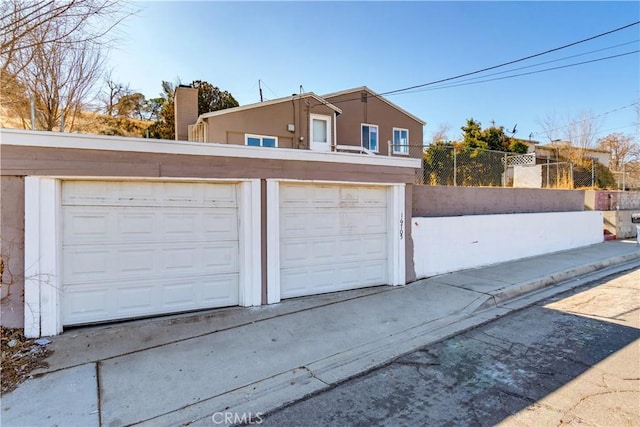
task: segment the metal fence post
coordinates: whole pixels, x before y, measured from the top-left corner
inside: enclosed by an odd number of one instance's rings
[[[569,163],[570,167],[570,180],[572,189],[575,188],[573,172],[573,163],[571,162]]]
[[[453,157],[454,161],[453,168],[453,185],[456,186],[457,186],[457,159],[456,150],[454,146],[453,148]]]
[[[591,176],[592,182],[591,187],[594,188],[595,188],[595,172],[594,159],[592,158]]]
[[[502,185],[504,187],[506,187],[507,177],[507,172],[508,168],[507,163],[507,154],[505,151],[503,158],[504,156],[504,163]]]
[[[546,161],[547,165],[546,172],[546,188],[550,188],[550,181],[549,183],[550,175],[550,170],[549,172],[550,166],[550,159],[547,155]]]

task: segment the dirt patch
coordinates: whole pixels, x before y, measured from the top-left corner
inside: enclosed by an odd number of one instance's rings
[[[52,352],[43,341],[25,338],[21,329],[13,329],[1,327],[1,367],[0,381],[2,394],[9,392],[15,389],[17,385],[26,379],[31,371],[40,367],[47,367],[48,363],[44,361]]]

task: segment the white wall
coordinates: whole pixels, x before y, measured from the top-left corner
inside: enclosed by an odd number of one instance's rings
[[[514,167],[514,175],[513,188],[542,188],[542,165],[518,165]]]
[[[424,218],[418,217],[412,218],[412,236],[414,243],[414,261],[416,276],[420,278],[522,258],[599,243],[603,241],[603,214],[597,210],[576,212],[487,215]]]

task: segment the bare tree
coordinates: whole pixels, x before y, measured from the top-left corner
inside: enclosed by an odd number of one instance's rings
[[[9,110],[22,119],[24,128],[30,113],[29,103],[34,102],[37,110],[36,121],[39,129],[52,130],[63,118],[72,131],[77,116],[93,97],[94,89],[102,71],[104,59],[103,53],[112,40],[106,36],[119,22],[131,13],[122,0],[62,0],[58,1],[8,0],[0,4],[0,73],[3,85],[1,93],[3,110]]]
[[[98,44],[109,43],[106,37],[125,18],[133,13],[122,0],[3,0],[0,4],[0,72],[5,73],[19,56],[22,64],[29,63],[25,59],[25,52],[35,52],[33,48],[51,43],[74,44],[80,42]],[[22,71],[14,66],[13,75]],[[39,38],[33,37],[37,31]]]
[[[105,77],[105,81],[106,87],[103,91],[100,99],[104,113],[111,116],[118,115],[117,106],[121,98],[132,93],[128,85],[114,81],[110,72]]]
[[[448,135],[447,135],[451,127],[447,124],[440,124],[433,134],[432,133],[430,144],[433,144],[441,142],[446,142],[449,140]]]
[[[624,165],[640,160],[640,145],[636,142],[632,136],[619,133],[612,133],[598,140],[598,147],[605,150],[609,151],[611,155],[610,170],[622,173]]]
[[[39,114],[35,117],[39,129],[52,130],[59,125],[64,117],[65,124],[72,130],[76,117],[90,99],[90,95],[99,79],[104,59],[100,47],[85,40],[74,40],[72,36],[68,36],[63,43],[56,41],[43,44],[33,44],[32,48],[22,50],[16,58],[16,63],[20,71],[18,77],[33,98]],[[57,30],[39,28],[34,30],[30,35],[37,39],[42,38],[41,31],[47,31],[46,36],[58,39],[56,35]],[[21,112],[23,117],[28,114],[25,110]]]
[[[575,117],[567,116],[567,125],[565,126],[564,139],[570,142],[574,146],[583,150],[594,147],[596,143],[596,136],[600,128],[600,124],[599,121],[592,111],[586,110],[579,113],[579,115]]]
[[[595,147],[596,143],[596,139],[600,126],[599,119],[590,111],[586,110],[581,112],[577,116],[568,115],[563,119],[559,119],[555,113],[549,114],[543,119],[538,121],[542,129],[542,134],[552,143],[557,147],[561,155],[574,161],[579,163],[584,160],[585,150]]]

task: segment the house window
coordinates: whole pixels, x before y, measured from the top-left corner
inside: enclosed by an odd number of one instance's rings
[[[409,149],[408,130],[399,128],[393,128],[393,153],[400,154],[409,154]]]
[[[376,152],[378,151],[378,126],[369,124],[362,124],[362,138],[361,142],[363,148]]]
[[[328,134],[327,123],[325,120],[319,119],[312,119],[313,127],[313,142],[319,142],[326,143]]]
[[[277,141],[278,141],[277,137],[269,136],[258,135],[254,135],[246,134],[245,137],[245,144],[249,146],[270,147],[277,147]]]
[[[309,149],[317,151],[331,151],[331,118],[330,116],[315,114],[310,114],[310,140]]]

